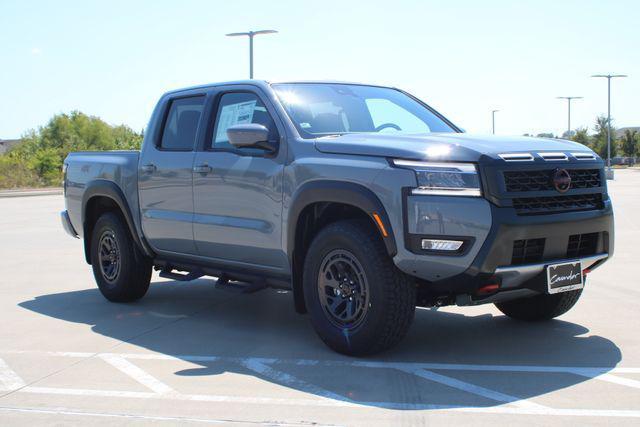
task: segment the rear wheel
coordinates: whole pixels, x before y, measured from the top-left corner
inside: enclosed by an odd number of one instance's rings
[[[113,302],[127,302],[134,301],[144,296],[148,289],[150,282],[152,266],[151,260],[142,254],[136,245],[120,216],[112,212],[107,212],[99,217],[94,227],[91,242],[91,259],[95,280],[104,297]]]
[[[380,352],[397,344],[405,335],[413,319],[415,310],[415,287],[411,280],[393,264],[377,232],[364,220],[350,220],[333,223],[322,229],[314,239],[306,255],[303,275],[305,299],[314,328],[322,340],[335,351],[350,355],[365,355]]]
[[[543,294],[532,297],[513,300],[494,304],[504,314],[515,319],[527,321],[538,321],[549,320],[559,316],[567,312],[575,305],[582,293],[582,289],[571,291],[555,294]]]

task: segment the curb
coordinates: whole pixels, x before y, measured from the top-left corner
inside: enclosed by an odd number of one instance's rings
[[[12,190],[0,191],[0,198],[25,197],[41,196],[52,195],[63,195],[63,188],[48,188],[46,189],[40,189],[18,190]]]

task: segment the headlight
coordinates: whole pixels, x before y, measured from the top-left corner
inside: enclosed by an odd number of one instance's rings
[[[392,160],[395,166],[411,169],[415,171],[418,185],[418,187],[412,190],[412,194],[467,196],[480,197],[481,193],[478,171],[474,164],[466,163],[425,162],[402,160]]]

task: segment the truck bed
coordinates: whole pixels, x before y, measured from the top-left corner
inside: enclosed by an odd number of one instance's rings
[[[72,224],[79,236],[83,236],[82,211],[82,202],[89,183],[96,180],[104,180],[113,182],[122,192],[126,199],[137,227],[140,221],[138,197],[138,164],[140,151],[129,151],[91,152],[80,152],[70,153],[65,160],[66,169],[65,180],[66,207]]]

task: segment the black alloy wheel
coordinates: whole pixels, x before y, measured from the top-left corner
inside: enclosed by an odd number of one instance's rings
[[[367,316],[369,305],[369,288],[365,272],[356,257],[349,251],[342,249],[336,249],[326,255],[322,262],[318,278],[318,291],[321,304],[328,318],[337,328],[356,329]]]

